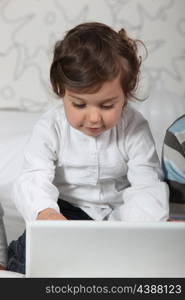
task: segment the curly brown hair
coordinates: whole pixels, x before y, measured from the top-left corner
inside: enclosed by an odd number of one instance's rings
[[[131,98],[136,98],[135,93],[137,86],[139,77],[141,61],[141,57],[138,57],[138,49],[137,44],[138,40],[134,40],[128,37],[125,30],[121,29],[118,33],[108,26],[104,24],[96,22],[92,22],[90,23],[83,23],[68,31],[63,40],[56,43],[55,47],[53,60],[50,71],[50,79],[54,91],[59,97],[63,97],[66,89],[72,90],[81,93],[85,92],[92,93],[98,91],[104,82],[112,80],[120,74],[120,82],[126,99]]]

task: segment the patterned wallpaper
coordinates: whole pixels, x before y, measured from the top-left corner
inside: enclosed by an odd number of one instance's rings
[[[63,34],[72,27],[84,21],[99,21],[107,24],[118,30],[123,26],[132,37],[142,39],[148,48],[148,58],[143,62],[141,82],[139,92],[140,95],[149,95],[154,89],[160,89],[180,96],[185,97],[185,0],[92,0],[94,1],[85,0],[0,0],[0,109],[16,109],[28,111],[42,111],[55,100],[51,90],[49,79],[49,69],[52,57],[52,52],[55,41],[62,38]]]

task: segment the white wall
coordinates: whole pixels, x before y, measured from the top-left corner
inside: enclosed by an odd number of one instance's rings
[[[52,96],[49,80],[49,71],[52,55],[53,46],[56,40],[61,39],[65,31],[78,24],[85,21],[99,21],[110,25],[118,31],[123,26],[132,37],[142,39],[148,48],[149,55],[142,68],[141,95],[147,95],[154,89],[160,89],[185,98],[185,0],[121,0],[31,0],[0,0],[0,108],[12,108],[33,111],[39,111],[44,109],[51,100]]]

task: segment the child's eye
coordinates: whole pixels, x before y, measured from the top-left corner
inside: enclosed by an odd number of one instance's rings
[[[114,106],[115,105],[102,105],[102,108],[106,110],[112,109]]]
[[[85,104],[82,104],[72,103],[73,106],[80,109],[85,107]]]

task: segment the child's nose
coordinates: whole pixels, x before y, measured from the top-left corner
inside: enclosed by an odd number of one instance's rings
[[[90,109],[88,115],[88,121],[91,123],[97,123],[101,121],[101,115],[98,109],[94,108],[92,109]]]

